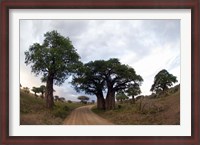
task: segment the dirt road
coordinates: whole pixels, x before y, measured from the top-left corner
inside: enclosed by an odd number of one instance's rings
[[[112,123],[101,117],[92,112],[91,109],[94,105],[87,105],[89,106],[85,106],[77,108],[65,119],[63,124],[68,125],[112,125]]]

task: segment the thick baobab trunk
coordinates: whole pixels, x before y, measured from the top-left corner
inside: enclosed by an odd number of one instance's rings
[[[54,76],[50,75],[47,77],[46,90],[45,95],[46,103],[46,107],[50,109],[53,108],[54,104],[53,95],[53,77]]]
[[[97,108],[103,110],[105,110],[105,100],[103,94],[101,90],[100,89],[96,95],[97,97]]]
[[[105,100],[103,96],[97,96],[97,108],[103,110],[105,110]]]
[[[105,102],[106,106],[106,110],[116,109],[115,108],[115,91],[111,90],[108,90],[108,92],[106,98],[106,104]]]

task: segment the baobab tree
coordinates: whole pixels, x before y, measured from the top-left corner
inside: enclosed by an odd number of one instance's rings
[[[82,91],[86,93],[87,94],[92,95],[96,95],[97,99],[97,108],[100,109],[104,110],[105,108],[105,100],[103,94],[104,89],[105,91],[105,81],[101,78],[95,75],[97,74],[99,70],[98,69],[97,64],[93,63],[88,63],[84,65],[82,64],[79,68],[77,72],[73,77],[72,84],[77,92],[81,92]]]
[[[157,92],[160,91],[165,92],[169,87],[173,85],[173,83],[176,83],[177,81],[177,80],[176,76],[174,76],[167,71],[167,70],[164,69],[157,73],[156,76],[154,78],[154,82],[150,90],[150,91],[155,92],[153,91]]]
[[[45,91],[46,107],[49,108],[53,108],[54,103],[53,98],[53,84],[57,85],[61,85],[73,72],[76,68],[76,66],[79,62],[79,58],[80,58],[70,40],[68,37],[61,36],[57,31],[52,31],[45,34],[44,35],[44,40],[42,44],[36,43],[30,46],[29,50],[25,52],[25,62],[27,65],[31,64],[31,68],[33,73],[37,75],[42,74],[42,78],[41,78],[43,82],[46,82],[46,93]]]
[[[115,107],[115,93],[120,91],[125,90],[132,84],[136,84],[134,83],[140,84],[143,80],[141,76],[136,74],[135,70],[129,66],[127,65],[121,64],[118,59],[113,58],[106,61],[104,60],[100,60],[92,61],[83,65],[81,69],[83,71],[79,71],[76,75],[74,75],[72,83],[75,87],[75,89],[79,91],[83,91],[87,94],[93,94],[97,96],[97,107],[100,109],[104,109],[104,108],[108,110],[116,108]],[[104,91],[106,91],[106,97],[103,96]],[[102,104],[98,106],[98,104]]]

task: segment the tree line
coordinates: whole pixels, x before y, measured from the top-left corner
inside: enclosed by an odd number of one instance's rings
[[[126,93],[132,97],[134,102],[135,96],[141,93],[140,87],[144,79],[139,75],[136,72],[131,66],[123,64],[116,58],[111,58],[108,60],[99,60],[91,61],[85,64],[80,61],[80,57],[69,38],[62,36],[56,31],[52,31],[44,34],[45,39],[42,44],[36,43],[30,46],[29,50],[25,52],[25,62],[27,65],[31,64],[31,71],[37,75],[42,74],[41,81],[46,83],[46,94],[45,92],[46,106],[48,108],[52,108],[54,104],[53,95],[53,85],[59,85],[63,84],[65,80],[72,76],[72,81],[71,83],[77,92],[84,92],[85,94],[94,95],[97,97],[97,109],[104,109],[109,110],[115,108],[115,94],[120,93]],[[169,73],[165,70],[163,70],[155,78],[152,86],[151,91],[166,90],[170,86],[177,81],[175,76]]]
[[[44,94],[46,93],[46,89],[45,85],[41,85],[40,87],[35,87],[35,86],[30,89],[27,87],[23,87],[23,89],[21,84],[20,83],[20,87],[25,93],[29,94],[31,89],[32,93],[33,92],[35,97],[37,98],[38,97],[38,93],[42,94],[40,96],[43,100],[44,98]],[[53,100],[56,101],[65,102],[65,98],[63,97],[59,97],[58,95],[54,95],[56,96],[53,96]],[[72,100],[68,100],[69,102]],[[55,90],[52,91],[55,92]]]

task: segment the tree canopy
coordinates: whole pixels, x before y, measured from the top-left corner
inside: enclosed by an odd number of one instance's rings
[[[36,87],[32,87],[31,92],[32,90],[35,94],[36,97],[38,92],[39,93],[40,92],[39,88]]]
[[[114,58],[113,58],[106,61],[107,60],[100,60],[92,61],[83,65],[80,70],[76,75],[74,75],[72,83],[77,91],[83,91],[88,94],[93,94],[97,96],[97,106],[101,107],[103,107],[99,109],[103,109],[105,108],[109,110],[110,109],[114,109],[115,105],[115,93],[122,90],[126,90],[129,86],[136,83],[140,85],[143,80],[141,76],[136,74],[135,70],[129,66],[127,65],[121,64],[118,59]],[[104,99],[103,92],[106,92],[106,99]]]
[[[44,95],[46,89],[45,85],[41,85],[39,88],[39,92],[40,92],[43,99]]]
[[[87,103],[87,102],[89,99],[89,97],[85,96],[79,96],[78,98],[81,102],[82,103]]]
[[[43,82],[46,82],[46,91],[45,95],[47,108],[52,108],[54,103],[53,102],[53,84],[57,85],[61,85],[75,70],[77,66],[78,63],[79,65],[79,58],[80,58],[70,40],[68,37],[61,36],[57,31],[50,31],[52,32],[47,32],[44,36],[45,38],[42,44],[36,43],[30,46],[29,50],[25,52],[25,62],[27,65],[31,64],[31,68],[33,73],[37,75],[42,74],[42,78],[41,78]]]
[[[132,84],[127,88],[126,92],[128,96],[132,96],[132,103],[135,103],[135,96],[140,94],[141,93],[140,86],[139,84],[135,83],[136,84]]]
[[[116,100],[122,102],[125,100],[129,99],[127,95],[126,94],[122,92],[118,92],[116,95]]]
[[[177,81],[177,80],[176,76],[174,76],[167,71],[167,70],[164,69],[159,72],[158,73],[154,78],[154,82],[150,90],[150,91],[154,92],[155,90],[155,92],[160,91],[164,91],[166,90],[174,84],[172,83],[176,83]]]

